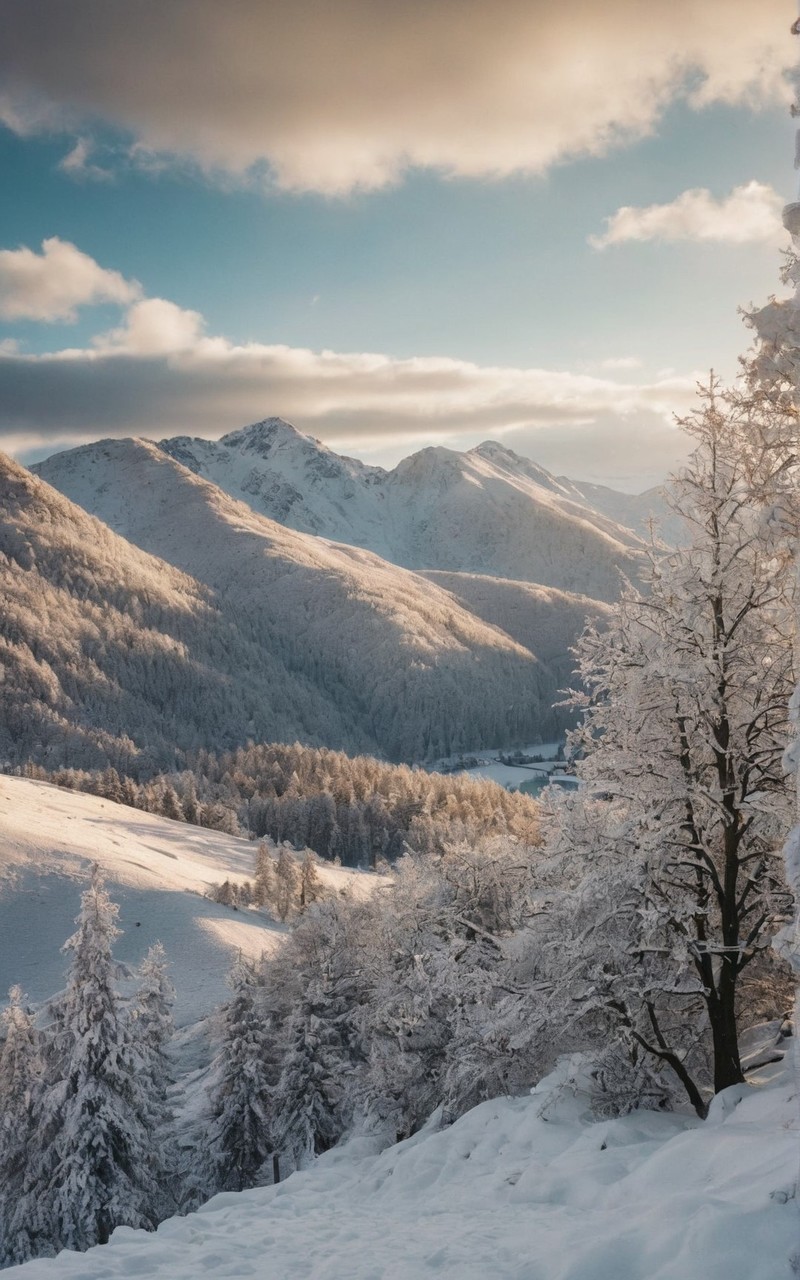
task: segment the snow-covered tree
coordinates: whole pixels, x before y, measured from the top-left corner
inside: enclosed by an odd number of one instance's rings
[[[291,1016],[286,1029],[287,1051],[273,1099],[275,1122],[276,1150],[297,1168],[302,1168],[314,1157],[334,1145],[343,1133],[342,1105],[345,1094],[345,1069],[329,981],[324,976],[309,983],[298,1006]]]
[[[317,871],[316,860],[311,850],[307,849],[304,854],[300,869],[298,897],[298,905],[301,910],[305,910],[308,906],[317,901],[323,896],[324,891],[322,882]]]
[[[587,811],[566,835],[590,873],[583,880],[580,930],[569,930],[580,954],[569,957],[561,976],[562,989],[589,1014],[603,1008],[627,1040],[675,1070],[701,1114],[704,1079],[691,1079],[686,1058],[707,1033],[711,1061],[709,1082],[715,1092],[744,1080],[739,1051],[739,1000],[750,967],[766,950],[789,905],[779,852],[790,814],[782,763],[792,678],[792,620],[788,600],[790,558],[779,523],[764,518],[764,507],[779,500],[789,470],[791,422],[766,399],[726,396],[712,379],[698,410],[682,423],[697,443],[691,461],[674,486],[673,504],[691,532],[691,544],[672,554],[653,553],[645,594],[629,589],[607,631],[589,628],[578,648],[584,722],[572,740],[583,782],[605,795],[602,837]]]
[[[36,1033],[31,1014],[25,1006],[21,989],[15,985],[9,992],[9,1002],[0,1019],[4,1034],[0,1056],[0,1266],[23,1262],[30,1256],[29,1235],[24,1229],[19,1233],[12,1225],[15,1203],[22,1191],[31,1145],[34,1139],[36,1123],[33,1107],[42,1067]]]
[[[173,1071],[168,1051],[174,1028],[172,1012],[176,993],[169,977],[166,954],[162,944],[158,942],[150,947],[138,971],[139,985],[131,1008],[133,1037],[140,1062],[139,1079],[148,1107],[148,1126],[152,1139],[152,1149],[156,1164],[155,1175],[166,1196],[171,1190],[173,1202],[176,1194],[175,1186],[176,1160],[173,1117],[168,1098],[169,1090],[173,1082]]]
[[[240,958],[227,979],[233,994],[223,1010],[223,1038],[216,1064],[217,1080],[212,1096],[212,1123],[210,1147],[215,1187],[221,1190],[242,1190],[257,1184],[260,1167],[275,1148],[272,1090],[276,1077],[274,1035],[262,998],[263,975],[253,962]]]
[[[275,865],[273,887],[273,900],[277,916],[280,921],[285,922],[296,909],[298,901],[300,880],[294,855],[286,845],[282,845]]]
[[[115,992],[112,945],[119,932],[116,922],[119,908],[109,900],[98,866],[93,867],[91,886],[83,895],[76,933],[64,945],[71,958],[66,990],[57,1005],[55,1034],[46,1086],[37,1101],[37,1143],[14,1218],[15,1228],[34,1221],[37,1252],[63,1248],[82,1250],[106,1240],[120,1223],[152,1230],[158,1221],[161,1190],[158,1184],[158,1162],[150,1129],[151,1106],[129,1015]]]
[[[269,907],[274,901],[275,886],[274,861],[267,845],[262,841],[259,845],[256,852],[255,874],[253,883],[254,899],[256,905]]]

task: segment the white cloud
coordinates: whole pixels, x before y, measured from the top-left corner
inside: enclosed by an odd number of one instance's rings
[[[48,322],[74,319],[77,307],[102,302],[129,304],[141,295],[140,286],[115,271],[105,269],[71,243],[53,237],[43,241],[40,254],[26,247],[0,251],[0,318],[5,320],[28,319]]]
[[[128,133],[137,156],[187,158],[207,170],[242,176],[267,169],[282,188],[340,193],[392,183],[410,166],[432,167],[452,174],[487,176],[543,171],[563,158],[601,153],[653,130],[667,104],[682,95],[697,109],[714,102],[761,104],[791,95],[784,78],[796,57],[783,0],[682,0],[648,6],[644,21],[641,0],[577,0],[557,5],[548,0],[408,0],[394,5],[357,0],[321,5],[318,0],[239,0],[234,4],[195,0],[190,5],[151,0],[113,4],[103,0],[5,0],[0,55],[0,118],[19,133],[60,129],[82,137],[98,121]]]
[[[97,350],[140,356],[164,355],[176,352],[193,350],[201,339],[204,327],[203,317],[197,312],[183,309],[170,301],[159,298],[149,298],[137,302],[129,308],[122,326],[95,338],[93,344]]]
[[[687,190],[670,203],[642,207],[624,206],[606,221],[606,230],[600,235],[590,237],[589,242],[598,250],[628,242],[658,241],[667,242],[691,241],[738,245],[754,243],[781,244],[787,239],[781,221],[782,197],[770,186],[752,181],[734,189],[729,195],[720,200],[715,199],[709,190],[702,188]]]
[[[94,146],[90,139],[79,136],[74,145],[59,163],[58,168],[61,172],[78,181],[92,181],[105,182],[113,180],[114,174],[109,170],[93,162],[90,158],[94,151]]]
[[[626,356],[622,357],[611,357],[592,363],[587,367],[610,371],[630,371],[642,368],[643,362],[639,357],[633,356]]]

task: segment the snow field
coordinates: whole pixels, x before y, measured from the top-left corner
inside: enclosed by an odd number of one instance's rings
[[[126,965],[137,965],[153,941],[163,942],[176,991],[176,1024],[180,1027],[198,1021],[229,996],[224,977],[239,952],[252,959],[280,944],[286,928],[260,913],[229,908],[203,897],[209,887],[227,878],[238,883],[253,877],[256,844],[245,839],[164,819],[90,795],[63,790],[46,783],[0,775],[0,1003],[11,985],[18,981],[35,1003],[47,998],[62,988],[66,962],[59,947],[73,931],[81,894],[87,886],[92,862],[102,866],[111,898],[120,905],[122,936],[115,946],[115,957]],[[332,866],[319,865],[320,878],[330,889],[369,892],[375,878]]]
[[[108,1246],[29,1263],[8,1273],[23,1280],[102,1280],[137,1276],[161,1280],[197,1280],[204,1275],[259,1280],[414,1280],[437,1276],[476,1280],[791,1280],[800,1255],[800,1211],[791,1194],[797,1178],[800,1129],[795,1078],[784,1065],[765,1069],[758,1086],[729,1090],[715,1101],[709,1121],[648,1111],[600,1123],[587,1118],[582,1100],[565,1088],[563,1068],[537,1087],[532,1096],[486,1102],[440,1133],[433,1122],[414,1138],[376,1154],[372,1139],[360,1138],[319,1158],[313,1167],[274,1187],[217,1196],[193,1216],[166,1221],[154,1235],[118,1228]]]

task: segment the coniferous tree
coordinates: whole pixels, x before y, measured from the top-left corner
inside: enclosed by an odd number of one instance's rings
[[[334,1145],[343,1133],[342,1108],[345,1097],[345,1070],[338,1031],[332,1016],[333,1004],[329,981],[324,976],[309,983],[297,1007],[291,1015],[286,1028],[287,1050],[273,1100],[277,1150],[297,1168],[303,1168],[316,1156]]]
[[[174,987],[168,975],[166,954],[162,944],[158,942],[150,947],[138,971],[139,985],[132,1007],[132,1029],[140,1062],[139,1078],[148,1104],[148,1128],[152,1137],[152,1149],[157,1167],[155,1171],[158,1183],[164,1190],[166,1207],[173,1207],[177,1197],[174,1122],[168,1095],[173,1082],[173,1072],[168,1051],[174,1028],[172,1011],[175,997]],[[167,1196],[173,1201],[172,1205],[166,1205]]]
[[[295,857],[287,846],[283,845],[280,849],[274,872],[274,902],[279,921],[285,922],[296,909],[299,895],[299,875],[297,869]]]
[[[23,1262],[31,1256],[30,1238],[26,1230],[15,1230],[12,1224],[15,1204],[23,1189],[26,1171],[36,1127],[33,1106],[41,1074],[41,1063],[36,1033],[31,1015],[24,1005],[21,989],[17,985],[9,991],[10,1002],[0,1018],[4,1029],[4,1039],[0,1053],[0,1266]]]
[[[215,1187],[220,1190],[243,1190],[256,1184],[261,1167],[274,1148],[274,1127],[271,1091],[275,1080],[274,1049],[269,1019],[260,997],[264,986],[261,975],[253,962],[240,958],[227,978],[233,995],[225,1007],[223,1040],[217,1062],[219,1077],[212,1098],[213,1121],[210,1147]]]
[[[308,906],[317,901],[323,896],[323,886],[316,868],[316,862],[312,850],[306,850],[301,864],[299,882],[299,899],[298,904],[301,910],[305,910]]]
[[[267,844],[262,841],[257,848],[255,871],[253,886],[253,894],[255,905],[270,907],[274,905],[275,889],[275,865]]]
[[[140,1063],[129,1014],[115,993],[112,945],[119,932],[116,922],[118,908],[109,900],[99,868],[93,867],[91,887],[83,894],[76,932],[64,945],[71,958],[66,990],[56,1009],[56,1024],[47,1083],[38,1102],[40,1145],[28,1173],[13,1225],[20,1229],[33,1220],[37,1251],[66,1248],[81,1250],[106,1241],[118,1224],[153,1230],[158,1220],[161,1193],[150,1125],[151,1107],[146,1084],[139,1076]]]

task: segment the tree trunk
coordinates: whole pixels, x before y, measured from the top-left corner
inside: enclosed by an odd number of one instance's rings
[[[735,1011],[736,975],[733,960],[724,957],[715,998],[707,1001],[708,1011],[712,1034],[714,1059],[714,1094],[732,1085],[744,1083],[744,1078],[739,1053],[737,1024]]]

